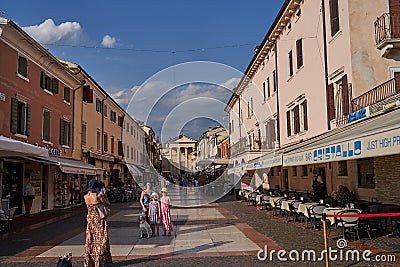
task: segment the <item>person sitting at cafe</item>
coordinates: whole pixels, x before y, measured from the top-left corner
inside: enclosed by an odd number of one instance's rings
[[[344,207],[355,199],[353,195],[347,187],[343,185],[339,185],[339,187],[337,191],[332,194],[333,197],[338,206],[343,207]]]

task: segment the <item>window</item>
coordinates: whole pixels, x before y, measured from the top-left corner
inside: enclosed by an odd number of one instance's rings
[[[274,70],[272,74],[273,84],[274,82],[273,88],[273,92],[276,92],[277,90],[277,82],[276,71]]]
[[[87,102],[88,103],[93,103],[93,89],[90,88],[90,86],[84,86],[83,89],[83,101]]]
[[[296,134],[300,132],[300,116],[299,105],[297,105],[292,109],[293,119],[293,134]]]
[[[294,73],[293,72],[293,55],[292,51],[293,50],[289,51],[288,55],[289,63],[289,77],[292,77]]]
[[[335,82],[328,85],[328,99],[329,119],[331,120],[336,118],[339,119],[346,115],[350,114],[350,90],[346,74],[343,77]]]
[[[112,109],[110,112],[110,120],[115,123],[116,123],[116,116],[117,118],[116,111],[115,113]]]
[[[133,126],[131,126],[131,135],[133,135]]]
[[[129,152],[129,146],[127,146],[126,149],[126,158],[129,159],[129,154],[130,150]]]
[[[123,125],[125,130],[124,117],[123,116],[118,116],[118,125],[119,127],[123,127]],[[115,116],[116,118],[116,113]]]
[[[70,103],[70,91],[71,91],[69,87],[64,86],[64,101],[67,101],[65,102]]]
[[[131,147],[131,159],[134,159],[134,155],[135,156],[133,147]]]
[[[303,165],[301,166],[302,168],[302,176],[308,176],[308,170],[307,165]]]
[[[254,113],[254,107],[253,98],[251,98],[250,101],[250,105],[251,117]]]
[[[98,98],[96,98],[96,111],[101,114],[102,112],[102,101]]]
[[[296,17],[299,18],[300,17],[302,12],[300,7],[299,7],[296,13]]]
[[[301,110],[300,111],[301,129],[299,130],[303,131],[307,131],[308,129],[308,124],[307,107],[307,100],[304,100],[300,105]]]
[[[291,136],[292,135],[291,128],[292,128],[291,125],[291,112],[289,109],[286,113],[287,127],[287,136]]]
[[[103,104],[103,116],[106,117],[107,117],[108,113],[107,115],[108,112],[107,111],[107,105]]]
[[[83,146],[86,146],[86,124],[84,121],[82,124],[82,136],[81,140],[82,139],[81,141]]]
[[[276,132],[275,119],[272,119],[268,121],[265,126],[266,130],[266,141],[264,145],[265,145],[267,149],[273,149],[275,148],[276,140]]]
[[[248,114],[248,118],[252,117],[251,116],[250,109],[250,101],[248,101],[247,104]]]
[[[42,140],[46,141],[50,141],[50,112],[45,110],[43,112],[43,121],[42,136]]]
[[[270,79],[268,76],[267,81],[267,91],[268,99],[271,95],[270,88]]]
[[[131,124],[127,123],[127,131],[129,134],[130,125]]]
[[[264,103],[266,100],[266,84],[267,83],[263,82],[263,93]]]
[[[123,141],[119,140],[117,142],[118,150],[118,154],[119,156],[123,156],[124,155],[123,150],[124,152],[122,142]]]
[[[303,65],[303,58],[302,43],[302,39],[298,39],[296,42],[296,47],[297,63],[297,69],[300,69]]]
[[[307,107],[307,100],[305,100],[299,104],[296,105],[291,109],[287,111],[287,132],[288,136],[295,135],[301,132],[306,131],[308,130],[308,126]]]
[[[103,138],[104,136],[103,143],[103,148],[104,152],[107,152],[108,150],[108,134],[106,133],[104,133]]]
[[[293,166],[292,169],[292,174],[293,176],[297,176],[297,166]]]
[[[339,15],[338,0],[329,0],[330,14],[331,33],[332,38],[340,29],[339,22]]]
[[[42,89],[43,89],[54,94],[58,94],[59,82],[57,78],[53,77],[53,78],[47,75],[46,74],[45,72],[41,71],[40,85]]]
[[[97,150],[100,151],[101,147],[101,134],[99,130],[97,130]]]
[[[374,162],[373,158],[367,158],[369,159],[365,159],[357,160],[358,174],[358,187],[361,188],[375,188],[374,171]]]
[[[23,57],[24,56],[19,56],[18,59],[18,74],[26,78],[28,77],[28,69],[27,58]]]
[[[67,121],[63,119],[60,119],[60,144],[65,146],[69,146],[70,144],[70,122]]]
[[[110,141],[110,150],[113,155],[115,151],[114,144],[114,138],[115,137],[111,136]]]
[[[347,161],[339,161],[338,164],[338,175],[341,176],[348,176],[347,165]]]
[[[10,129],[12,133],[27,136],[31,135],[30,134],[30,120],[31,106],[14,98],[11,98],[11,125]]]
[[[272,176],[274,176],[274,167],[271,167],[269,171],[269,175]]]
[[[291,28],[292,28],[291,23],[288,23],[287,26],[287,31],[290,32]]]

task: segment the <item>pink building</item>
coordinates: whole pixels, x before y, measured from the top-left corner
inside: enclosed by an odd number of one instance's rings
[[[364,1],[332,0],[313,1],[309,0],[286,0],[261,44],[256,48],[255,53],[241,81],[227,106],[231,119],[231,128],[232,159],[246,159],[241,164],[244,171],[237,170],[240,176],[245,171],[264,177],[263,173],[268,173],[270,186],[279,186],[285,190],[311,191],[311,187],[314,170],[322,176],[328,193],[332,192],[341,184],[348,186],[359,198],[369,200],[373,197],[383,201],[399,203],[400,199],[394,195],[400,188],[400,183],[396,183],[393,189],[387,189],[385,185],[388,175],[382,168],[383,155],[388,155],[398,162],[398,149],[384,149],[383,145],[373,153],[367,148],[371,141],[367,136],[375,135],[359,127],[359,133],[350,130],[366,122],[372,130],[379,119],[380,114],[391,111],[388,107],[396,109],[395,101],[399,99],[400,86],[396,78],[400,70],[399,37],[400,6],[393,0]],[[257,114],[257,118],[247,117],[240,125],[238,115],[243,105],[247,103],[251,98],[255,103],[251,103],[252,113]],[[257,136],[250,133],[260,130],[264,140],[256,150],[262,154],[258,157],[250,157],[251,149],[257,141]],[[275,131],[271,132],[265,126],[269,118],[278,120]],[[277,87],[268,96],[268,84],[273,76]],[[270,139],[275,139],[276,151],[270,152],[267,145]],[[385,125],[389,128],[380,127],[380,131],[391,136],[397,132],[390,132],[390,125]],[[390,174],[388,179],[399,181],[397,174]],[[343,147],[352,145],[357,148],[347,149],[345,154]],[[255,97],[264,94],[266,88],[267,97]],[[268,104],[269,109],[265,109],[264,102]],[[245,131],[245,135],[236,134]],[[338,135],[342,131],[348,134]],[[246,147],[241,150],[234,147]]]

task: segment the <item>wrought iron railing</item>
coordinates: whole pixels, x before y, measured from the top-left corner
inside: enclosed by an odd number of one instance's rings
[[[352,100],[352,113],[363,108],[379,102],[387,98],[395,95],[400,93],[400,76],[391,79],[379,85],[372,89],[357,97]]]
[[[245,137],[242,137],[238,142],[234,143],[231,147],[231,156],[239,154],[243,152],[247,149],[247,141]]]
[[[395,14],[385,13],[376,19],[375,24],[375,41],[377,45],[388,39],[400,39],[400,14]]]

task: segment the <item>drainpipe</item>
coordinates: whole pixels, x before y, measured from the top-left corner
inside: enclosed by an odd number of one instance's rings
[[[278,58],[277,40],[275,43],[275,77],[274,84],[276,87],[276,95],[277,113],[277,138],[279,146],[279,147],[281,146],[280,123],[280,114],[279,97],[279,93],[278,74],[278,61],[277,56]]]
[[[329,85],[328,76],[328,68],[327,55],[326,26],[325,7],[325,0],[322,0],[322,14],[323,36],[324,56],[324,74],[325,78],[326,96],[326,104],[327,110],[326,108],[327,124],[328,130],[331,130],[330,120],[329,113],[329,108],[328,89]]]
[[[102,120],[101,127],[101,141],[102,139],[101,148],[102,148],[101,151],[102,156],[104,156],[104,102],[107,98],[107,95],[105,98],[101,100],[101,116]],[[102,165],[102,169],[104,169],[104,162],[103,158],[101,162]]]
[[[75,106],[76,92],[83,87],[83,85],[87,82],[84,80],[79,81],[81,82],[79,86],[76,88],[71,91],[73,91],[72,108],[72,141],[71,139],[72,147],[72,154],[75,150],[74,143],[74,138],[75,120]],[[83,109],[83,104],[82,106],[82,111]],[[80,71],[79,72],[75,74],[75,75],[79,73]],[[82,117],[81,120],[82,122]]]

